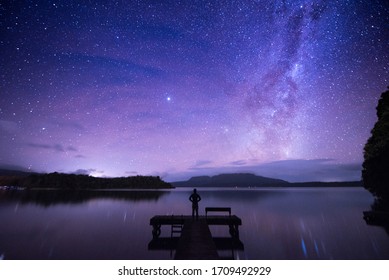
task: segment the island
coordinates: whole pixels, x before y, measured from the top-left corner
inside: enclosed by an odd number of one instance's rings
[[[213,176],[199,176],[193,177],[186,181],[180,181],[170,183],[175,187],[194,187],[198,188],[207,187],[358,187],[362,186],[362,181],[336,182],[289,182],[284,180],[260,176],[254,174],[248,173],[231,173],[229,174],[221,174]]]
[[[0,186],[15,189],[54,189],[71,190],[94,189],[170,189],[174,187],[171,184],[163,181],[159,176],[142,176],[138,175],[136,176],[122,177],[108,178],[94,177],[87,175],[68,174],[55,172],[51,173],[31,173],[15,172],[0,176]]]

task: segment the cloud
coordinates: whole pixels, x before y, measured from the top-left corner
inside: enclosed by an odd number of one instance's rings
[[[74,157],[76,158],[88,158],[86,156],[79,154]]]
[[[67,151],[72,152],[76,152],[79,150],[73,146],[69,146],[65,147],[63,145],[59,144],[52,144],[54,145],[46,144],[28,143],[27,142],[27,146],[38,149],[52,150],[58,152],[65,152]]]
[[[89,169],[77,169],[76,171],[72,172],[71,173],[71,174],[82,175],[100,174],[101,176],[104,172],[105,171],[100,171],[96,169],[91,168]]]
[[[248,163],[244,160],[237,160],[239,161],[234,161],[229,164],[233,165],[237,165],[238,166],[245,165]]]
[[[28,143],[27,143],[27,146],[34,148],[43,149],[55,149],[55,144],[54,146],[45,144]]]
[[[125,174],[132,175],[138,175],[139,173],[135,171],[128,171],[126,172],[125,173]]]
[[[83,175],[88,175],[92,172],[96,170],[94,169],[79,169],[73,172],[71,172],[72,174]]]
[[[193,167],[195,168],[198,167],[210,164],[211,163],[213,162],[209,160],[198,160],[194,165]]]
[[[17,131],[18,129],[18,124],[16,122],[4,120],[0,120],[0,130],[10,133],[13,133]]]
[[[71,151],[76,152],[78,151],[77,148],[76,148],[73,146],[68,146],[67,149],[67,151]]]

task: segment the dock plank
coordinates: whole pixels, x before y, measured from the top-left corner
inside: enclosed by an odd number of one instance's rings
[[[205,219],[200,219],[198,220],[186,220],[184,225],[180,240],[178,242],[177,251],[176,249],[175,259],[182,260],[202,260],[219,259],[215,243],[213,241],[211,233]]]

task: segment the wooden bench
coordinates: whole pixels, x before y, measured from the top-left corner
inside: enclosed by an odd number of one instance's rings
[[[207,217],[208,212],[228,212],[230,217],[231,217],[231,208],[229,207],[207,207],[205,208],[206,216]]]

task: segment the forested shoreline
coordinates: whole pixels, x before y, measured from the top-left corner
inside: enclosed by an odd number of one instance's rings
[[[155,189],[164,188],[162,189],[174,188],[171,184],[163,181],[159,176],[134,176],[126,177],[106,178],[94,177],[86,175],[67,174],[54,172],[55,173],[40,174],[36,173],[25,176],[1,176],[0,181],[0,185],[7,186],[14,186],[28,189],[47,188],[76,190],[83,189]]]

